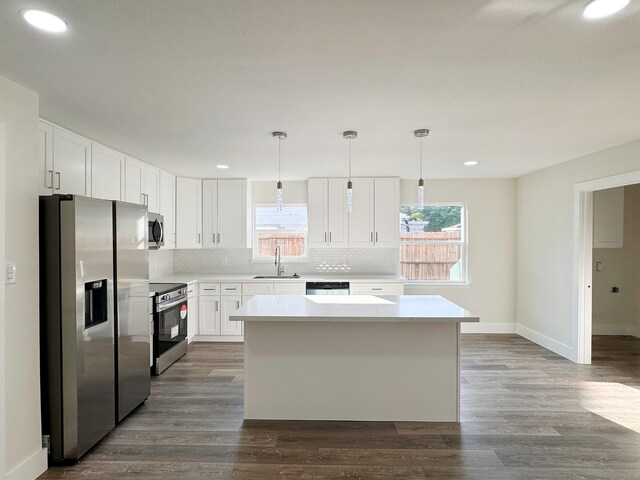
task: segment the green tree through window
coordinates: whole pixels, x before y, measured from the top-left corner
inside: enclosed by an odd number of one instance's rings
[[[439,206],[425,206],[422,210],[415,206],[401,206],[400,213],[405,214],[408,221],[426,221],[429,223],[424,226],[424,232],[439,232],[445,228],[460,224],[461,220],[461,206],[447,205]]]

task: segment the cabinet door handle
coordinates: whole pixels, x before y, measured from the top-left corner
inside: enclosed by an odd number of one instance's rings
[[[326,244],[327,240],[327,234],[328,233],[324,232],[324,241]]]
[[[370,236],[370,240],[373,244],[373,232],[371,232]]]
[[[239,309],[240,307],[240,301],[236,301],[236,309]]]
[[[329,232],[329,241],[331,244],[332,240],[332,234],[333,233]]]
[[[214,232],[212,235],[212,241],[215,245],[216,241],[216,235]]]
[[[49,170],[47,171],[49,174],[49,185],[46,185],[47,188],[53,188],[53,170]]]
[[[216,303],[216,306],[215,311],[218,312],[219,310],[219,301],[214,302]]]
[[[217,233],[217,241],[218,245],[220,243],[221,235],[220,233]]]
[[[57,177],[57,187],[54,189],[59,190],[61,189],[61,175],[59,171],[57,172],[55,172],[55,173]]]
[[[376,232],[375,235],[375,240],[377,244],[378,241],[378,232]]]
[[[197,234],[197,243],[199,244],[201,241],[201,234]]]
[[[381,291],[384,289],[380,288],[373,288],[370,290],[375,291]]]

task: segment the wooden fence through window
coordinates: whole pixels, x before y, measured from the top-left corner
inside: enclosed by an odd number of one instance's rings
[[[261,233],[260,231],[258,238],[258,251],[260,256],[267,256],[274,255],[276,246],[280,244],[280,252],[281,256],[302,256],[305,252],[305,243],[304,234],[300,233],[273,233],[269,232]]]
[[[400,269],[403,276],[411,280],[450,280],[450,269],[461,259],[461,244],[413,244],[401,243]],[[460,230],[439,232],[401,232],[400,236],[401,242],[409,240],[420,241],[460,241],[461,237]]]

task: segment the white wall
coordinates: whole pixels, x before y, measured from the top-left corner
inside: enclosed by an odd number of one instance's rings
[[[592,292],[593,298],[593,334],[618,335],[637,334],[636,324],[640,322],[637,309],[638,305],[638,289],[640,281],[640,184],[624,187],[624,235],[622,248],[593,248]],[[602,262],[602,271],[596,271],[596,262]],[[619,293],[612,293],[611,289],[614,285],[620,288]],[[594,193],[594,202],[598,201],[597,197],[599,192]]]
[[[4,314],[6,319],[4,335],[0,340],[0,349],[4,359],[4,407],[3,417],[7,436],[4,445],[4,464],[0,470],[1,478],[34,478],[46,468],[46,453],[41,447],[39,367],[38,268],[38,128],[38,95],[0,75],[0,121],[5,123],[6,146],[4,186],[5,190],[5,259],[17,263],[17,283],[5,286]]]
[[[519,333],[569,358],[576,359],[577,333],[573,302],[574,208],[574,187],[576,183],[628,172],[640,169],[640,140],[605,150],[518,178],[517,237],[517,316]]]
[[[516,226],[516,179],[477,179],[475,180],[427,180],[425,186],[425,202],[465,202],[468,213],[468,267],[469,287],[408,286],[405,290],[406,294],[441,294],[480,316],[481,324],[474,326],[465,325],[465,331],[508,332],[515,332]],[[417,180],[401,180],[400,204],[415,204],[417,200],[416,194]]]

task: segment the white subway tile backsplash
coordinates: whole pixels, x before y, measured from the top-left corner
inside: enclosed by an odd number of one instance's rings
[[[309,249],[306,261],[302,262],[282,262],[285,267],[286,274],[340,274],[344,273],[359,274],[373,273],[378,274],[397,274],[399,270],[398,250],[394,248],[385,249],[371,248],[330,248],[325,249]],[[275,269],[273,263],[252,262],[252,249],[206,249],[200,250],[190,249],[169,251],[173,253],[173,273],[178,274],[184,273],[239,274],[273,274]]]
[[[161,249],[159,250],[149,250],[149,279],[152,281],[157,278],[174,274],[174,250],[165,250]]]

